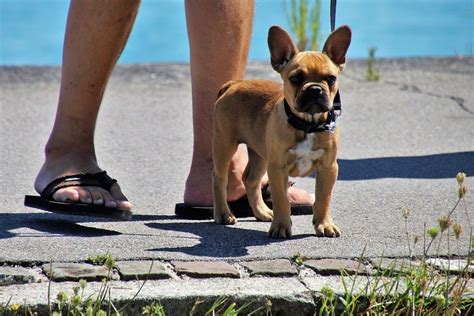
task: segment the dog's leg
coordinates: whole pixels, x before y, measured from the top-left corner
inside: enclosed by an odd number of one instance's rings
[[[338,163],[335,161],[328,166],[319,165],[317,169],[316,194],[316,200],[313,206],[313,223],[317,236],[336,237],[341,235],[340,229],[333,223],[329,207],[332,195],[332,191],[338,176]]]
[[[214,219],[217,224],[231,225],[236,223],[237,221],[236,217],[232,214],[227,203],[227,195],[228,173],[230,162],[237,149],[237,144],[235,143],[223,141],[223,136],[216,133],[214,137],[213,148],[213,162],[214,166],[213,173],[213,181]]]
[[[270,186],[272,191],[273,211],[274,217],[269,232],[269,236],[273,238],[287,238],[291,236],[291,213],[290,204],[287,197],[288,179],[288,172],[285,166],[285,164],[281,163],[269,162],[268,169],[268,174]]]
[[[243,180],[245,185],[246,191],[250,205],[256,218],[262,221],[271,221],[273,218],[273,213],[264,202],[262,197],[261,184],[261,180],[266,171],[267,164],[265,160],[258,155],[255,151],[250,148],[248,148],[249,161],[243,175]]]

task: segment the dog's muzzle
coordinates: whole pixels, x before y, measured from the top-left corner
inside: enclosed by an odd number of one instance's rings
[[[331,105],[327,96],[327,95],[319,85],[314,84],[314,85],[309,86],[302,91],[300,95],[297,99],[297,107],[296,109],[300,112],[305,112],[311,114],[327,112],[331,110]]]

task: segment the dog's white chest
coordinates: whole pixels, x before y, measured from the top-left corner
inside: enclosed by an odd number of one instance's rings
[[[298,176],[304,176],[308,175],[311,171],[313,167],[313,163],[320,158],[325,153],[325,149],[321,149],[313,150],[316,138],[315,134],[308,134],[305,140],[297,143],[296,147],[289,149],[290,154],[294,155],[294,163],[298,171]]]

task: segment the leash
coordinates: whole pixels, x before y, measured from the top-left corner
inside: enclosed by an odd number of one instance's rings
[[[337,0],[331,0],[330,5],[330,22],[331,32],[335,31],[336,13]],[[342,112],[342,106],[340,94],[339,89],[337,90],[333,103],[333,110],[338,112],[333,113],[337,116],[341,116]]]
[[[336,10],[337,0],[331,0],[330,7],[330,18],[331,32],[333,32],[335,28]]]

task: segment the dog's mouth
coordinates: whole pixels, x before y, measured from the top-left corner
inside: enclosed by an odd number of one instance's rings
[[[314,114],[327,112],[331,110],[332,105],[328,98],[326,94],[319,91],[314,92],[314,90],[308,90],[303,93],[297,98],[296,103],[297,104],[296,109],[297,111],[307,113],[312,115]]]

